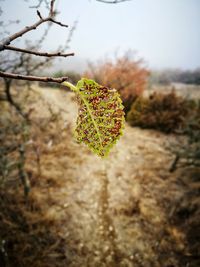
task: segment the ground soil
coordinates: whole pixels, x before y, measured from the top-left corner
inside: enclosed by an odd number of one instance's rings
[[[74,95],[69,92],[60,91],[49,89],[43,89],[40,93],[51,106],[54,111],[62,110],[63,124],[64,131],[56,133],[60,138],[59,142],[54,141],[53,137],[43,142],[43,148],[41,155],[40,186],[36,186],[38,182],[33,179],[29,200],[42,204],[42,210],[40,224],[46,220],[50,223],[46,227],[56,229],[57,242],[63,249],[58,253],[63,255],[62,261],[59,257],[53,266],[86,267],[119,267],[200,267],[199,250],[199,226],[200,212],[199,207],[200,173],[199,169],[189,168],[179,169],[172,173],[169,170],[174,158],[174,156],[168,148],[169,144],[174,142],[175,136],[163,134],[155,131],[133,128],[126,124],[124,134],[111,152],[107,159],[101,159],[91,153],[84,145],[76,143],[73,137],[73,130],[75,123],[77,111]],[[47,256],[43,257],[39,262],[32,262],[30,266],[51,266],[51,258],[56,257],[53,247]],[[35,111],[32,116],[36,118],[40,115],[45,120],[45,108],[40,102],[32,104]],[[34,176],[36,169],[33,163],[27,163],[27,169]],[[36,223],[28,219],[28,224]]]

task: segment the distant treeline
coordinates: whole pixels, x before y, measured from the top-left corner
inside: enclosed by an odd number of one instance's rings
[[[193,84],[200,85],[200,68],[192,71],[190,70],[169,70],[157,71],[153,71],[151,72],[150,81],[151,84],[162,84],[166,85],[172,83],[176,83]]]

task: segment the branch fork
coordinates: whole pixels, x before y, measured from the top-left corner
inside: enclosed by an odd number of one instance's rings
[[[65,57],[74,56],[74,53],[68,53],[56,52],[52,53],[36,51],[32,51],[31,49],[26,49],[20,48],[13,46],[10,45],[13,41],[21,37],[27,33],[33,30],[36,30],[40,25],[44,23],[49,22],[56,24],[62,27],[67,27],[69,26],[55,19],[56,12],[54,9],[55,0],[51,0],[49,13],[47,17],[43,18],[39,10],[37,10],[37,14],[39,18],[37,22],[30,26],[27,26],[23,29],[22,30],[11,35],[0,42],[0,52],[7,50],[13,51],[21,53],[25,53],[37,56],[50,58],[48,57]],[[33,81],[53,82],[62,83],[62,82],[67,80],[67,77],[56,78],[50,77],[45,77],[33,76],[16,74],[12,73],[8,73],[3,71],[0,71],[0,77],[7,78],[15,79],[19,79]]]

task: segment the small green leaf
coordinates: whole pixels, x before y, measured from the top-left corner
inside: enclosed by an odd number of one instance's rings
[[[83,142],[94,152],[101,157],[106,156],[109,152],[111,148],[116,142],[122,134],[122,130],[124,127],[124,114],[122,102],[118,93],[115,89],[111,89],[107,87],[100,85],[92,80],[82,78],[77,84],[76,88],[76,92],[78,96],[79,109],[76,128],[75,133],[76,137],[79,142]]]

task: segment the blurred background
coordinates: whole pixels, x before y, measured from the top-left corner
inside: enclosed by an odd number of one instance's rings
[[[118,90],[124,106],[126,123],[123,135],[106,159],[97,158],[84,144],[79,144],[74,137],[74,131],[78,109],[76,95],[67,88],[57,83],[24,81],[1,76],[0,83],[0,267],[60,267],[64,266],[77,267],[119,267],[200,267],[200,88],[200,2],[196,0],[127,0],[117,1],[85,0],[69,1],[55,0],[57,21],[67,24],[68,28],[47,22],[12,42],[14,46],[34,51],[53,53],[75,53],[66,57],[40,57],[30,54],[3,49],[0,53],[0,71],[23,75],[45,76],[56,78],[68,76],[70,82],[75,84],[83,77],[91,78],[100,84]],[[4,40],[9,36],[38,21],[37,9],[42,17],[48,16],[51,0],[0,0],[0,39]]]

